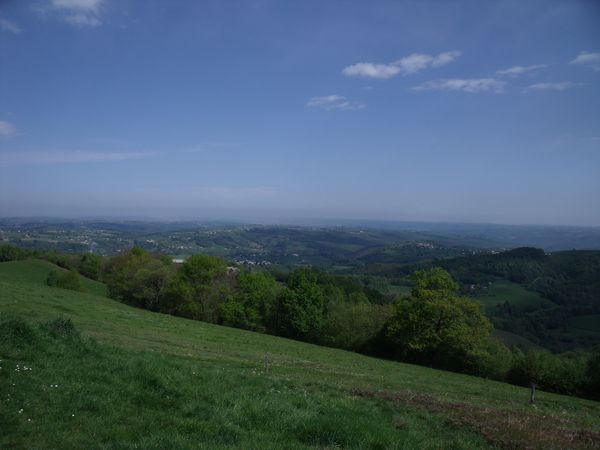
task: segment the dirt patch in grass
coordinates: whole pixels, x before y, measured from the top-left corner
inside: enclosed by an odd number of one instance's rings
[[[569,418],[557,416],[513,411],[484,407],[463,403],[439,400],[431,396],[406,392],[354,390],[353,394],[364,397],[385,399],[392,402],[419,408],[445,415],[449,422],[460,427],[468,427],[478,432],[491,444],[502,449],[600,449],[600,432],[583,429],[575,427]]]

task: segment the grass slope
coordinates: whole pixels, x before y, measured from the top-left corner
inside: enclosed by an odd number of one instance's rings
[[[544,306],[546,304],[550,303],[548,300],[544,299],[536,292],[530,291],[518,284],[505,280],[499,280],[492,283],[487,293],[475,298],[483,304],[486,310],[493,311],[496,305],[508,302],[522,311],[534,310]]]
[[[26,275],[40,270],[39,262],[23,262],[20,277],[15,275],[14,264],[0,263],[0,399],[0,448],[363,448],[487,448],[491,445],[508,448],[596,448],[600,440],[600,403],[540,392],[536,408],[527,405],[528,391],[514,386],[431,369],[372,358],[347,352],[135,309],[103,297],[48,287]],[[36,325],[59,315],[72,319],[85,338]],[[266,371],[265,354],[270,362]]]
[[[48,276],[51,270],[58,270],[62,271],[66,270],[46,261],[33,259],[35,260],[17,261],[5,262],[0,264],[1,268],[0,273],[0,280],[9,281],[34,283],[37,284],[45,284]],[[85,277],[80,275],[81,284],[85,292],[101,296],[107,296],[107,291],[106,285],[97,281]]]

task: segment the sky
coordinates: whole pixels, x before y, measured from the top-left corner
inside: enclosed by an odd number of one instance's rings
[[[317,1],[52,0],[4,1],[0,1],[0,216],[98,216],[177,219],[235,219],[266,223],[297,219],[348,219],[584,225],[600,226],[600,1],[458,1]]]

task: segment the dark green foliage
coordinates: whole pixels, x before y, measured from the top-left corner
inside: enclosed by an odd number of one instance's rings
[[[317,340],[324,321],[325,305],[325,298],[322,290],[317,282],[318,273],[310,268],[301,268],[294,271],[288,279],[287,285],[278,296],[275,315],[276,329],[281,335],[302,340]]]
[[[28,252],[17,247],[10,245],[0,245],[0,262],[14,261],[15,260],[25,259]]]
[[[600,400],[600,347],[597,347],[592,354],[589,359],[587,364],[585,378],[585,393],[590,397],[595,399]]]
[[[541,389],[567,394],[582,394],[586,389],[586,367],[588,356],[584,353],[567,353],[559,355],[544,351],[531,350],[524,354],[518,351],[514,353],[512,364],[507,376],[509,382],[523,386],[527,386],[533,383]]]
[[[257,331],[265,332],[272,322],[276,305],[275,304],[278,288],[276,281],[272,276],[264,272],[241,272],[237,278],[238,287],[237,292],[226,301],[220,305],[221,322],[225,325]]]
[[[585,250],[573,251],[563,251],[547,254],[541,249],[525,247],[496,254],[479,254],[418,264],[388,267],[385,271],[373,272],[400,281],[416,270],[438,266],[447,270],[460,284],[462,293],[479,298],[487,304],[496,296],[490,293],[496,283],[507,285],[513,283],[516,288],[529,291],[531,297],[540,296],[540,301],[531,303],[521,308],[513,302],[513,297],[509,293],[497,301],[497,307],[486,309],[495,327],[521,336],[541,346],[558,352],[579,348],[591,349],[600,342],[600,334],[581,332],[570,321],[579,316],[600,314],[600,251]]]
[[[403,360],[418,362],[455,370],[465,369],[467,359],[472,358],[488,340],[492,327],[477,302],[457,295],[458,286],[445,270],[437,268],[427,271],[417,272],[411,277],[415,285],[410,296],[401,298],[395,304],[394,315],[386,324],[382,334],[385,346],[391,354]]]
[[[160,310],[160,301],[168,287],[173,274],[171,266],[159,257],[139,248],[134,248],[113,258],[109,262],[104,277],[109,289],[109,293],[112,297],[133,305],[155,310]]]
[[[373,305],[363,301],[355,303],[337,302],[329,303],[324,325],[321,331],[319,342],[330,346],[352,350],[367,352],[373,352],[372,346],[374,337],[378,334],[384,325],[390,318],[393,313],[393,305]]]
[[[49,286],[77,291],[82,291],[83,289],[80,278],[78,274],[75,270],[61,270],[55,269],[50,272],[47,278],[46,282]]]
[[[230,299],[233,294],[232,287],[233,279],[228,276],[226,262],[219,258],[202,254],[192,256],[185,261],[179,270],[176,281],[175,291],[183,294],[182,302],[178,307],[192,314],[189,317],[216,323],[220,321],[220,305],[225,301]]]
[[[102,258],[98,255],[90,253],[85,253],[79,257],[78,266],[78,271],[83,275],[94,280],[99,280],[102,272]]]

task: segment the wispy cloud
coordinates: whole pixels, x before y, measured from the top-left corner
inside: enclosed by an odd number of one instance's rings
[[[346,97],[338,95],[328,95],[330,96],[315,97],[311,98],[307,103],[307,107],[316,107],[324,109],[328,111],[335,110],[359,110],[364,108],[367,106],[365,104],[347,99]]]
[[[462,91],[472,93],[489,92],[498,93],[502,93],[505,85],[505,82],[492,78],[468,79],[463,79],[455,78],[453,79],[447,79],[428,81],[411,89],[415,91]]]
[[[596,71],[600,71],[600,52],[596,53],[587,52],[582,50],[579,55],[570,62],[570,64],[579,65],[591,68]]]
[[[536,64],[538,65],[522,66],[514,66],[507,69],[502,70],[498,70],[496,73],[497,76],[514,78],[526,74],[531,74],[536,72],[547,67],[547,65],[543,64]]]
[[[50,0],[49,7],[52,9],[60,12],[64,21],[74,26],[81,27],[96,27],[102,24],[100,17],[100,15],[104,0]]]
[[[22,31],[20,27],[15,23],[6,19],[2,18],[0,18],[0,30],[10,32],[16,34],[20,33]]]
[[[110,162],[143,159],[159,154],[156,152],[124,152],[120,153],[114,152],[72,151],[62,151],[58,152],[42,151],[26,151],[20,152],[13,151],[9,152],[0,153],[0,166],[24,165],[78,163]]]
[[[17,129],[15,125],[7,121],[0,121],[0,137],[8,137],[13,135],[16,133]]]
[[[406,75],[415,73],[428,68],[440,67],[456,60],[462,54],[458,51],[449,51],[434,55],[414,53],[391,63],[381,63],[361,62],[343,68],[342,74],[348,76],[352,76],[382,79],[388,79],[398,75]]]
[[[548,90],[555,91],[563,91],[580,85],[580,83],[577,83],[566,81],[562,82],[545,82],[533,84],[528,87],[528,90],[539,91],[544,91]]]

